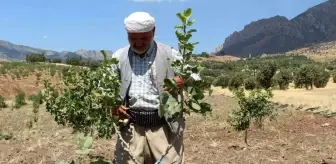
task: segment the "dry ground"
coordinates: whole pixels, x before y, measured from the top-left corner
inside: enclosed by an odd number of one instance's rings
[[[323,111],[331,113],[336,112],[336,83],[333,83],[331,78],[330,80],[325,88],[313,88],[312,90],[300,89],[296,89],[292,86],[287,90],[273,90],[274,97],[272,99],[273,102],[282,104],[286,104],[293,107],[298,108],[306,109],[311,108],[313,108],[315,112],[319,112]],[[227,89],[222,89],[219,87],[213,87],[214,91],[214,94],[224,95],[228,96],[233,97],[233,94]]]
[[[296,106],[279,107],[279,115],[276,120],[266,122],[263,130],[257,129],[253,127],[249,132],[249,140],[250,147],[245,146],[242,132],[236,132],[230,127],[226,121],[227,115],[230,110],[237,107],[237,102],[234,98],[230,97],[226,90],[215,90],[214,96],[208,98],[214,109],[212,116],[205,118],[198,116],[192,116],[187,119],[187,129],[185,133],[186,159],[187,164],[224,164],[228,163],[237,164],[263,163],[268,164],[279,163],[290,164],[294,163],[305,164],[336,164],[336,120],[333,118],[329,118],[316,114],[299,110],[295,110]],[[14,139],[6,140],[0,140],[0,164],[15,164],[19,163],[30,164],[47,164],[55,163],[56,160],[69,160],[75,158],[75,138],[70,129],[57,125],[49,114],[44,111],[43,107],[40,108],[39,120],[37,124],[34,124],[33,128],[29,129],[29,121],[32,116],[32,104],[31,103],[20,109],[14,109],[8,108],[0,110],[0,132],[13,133]],[[300,100],[309,102],[314,99],[308,99],[306,95],[313,94],[328,97],[335,93],[335,85],[332,85],[325,89],[315,89],[312,91],[296,91],[292,90],[286,91],[275,91],[275,98],[281,99],[288,98],[283,102],[288,105],[290,100],[294,102]],[[0,92],[7,91],[5,97],[12,97],[18,89],[22,89],[31,93],[35,90],[33,86],[35,82],[33,77],[17,81],[1,77]],[[90,156],[102,156],[108,159],[113,159],[114,143],[115,145],[115,137],[111,140],[95,140],[94,145],[94,150]],[[324,95],[327,91],[329,95]],[[228,95],[221,94],[226,92]],[[292,95],[297,92],[296,96]]]
[[[36,84],[37,80],[35,74],[32,74],[25,78],[21,78],[20,80],[12,80],[11,76],[9,75],[8,75],[5,77],[1,75],[0,76],[0,95],[5,96],[3,97],[7,100],[10,100],[14,98],[17,93],[21,90],[23,90],[28,98],[29,95],[35,94],[38,90],[42,89],[43,85],[43,81],[42,79],[46,78],[50,80],[53,84],[54,83],[59,80],[59,77],[57,76],[51,77],[46,75],[42,75],[38,84],[39,85]]]
[[[223,62],[227,62],[240,60],[240,58],[238,57],[227,55],[223,56],[211,56],[207,58],[203,58],[203,57],[198,58],[199,61],[205,61],[203,60],[210,61]]]
[[[216,93],[207,99],[212,105],[214,110],[212,116],[208,116],[206,119],[199,116],[192,116],[187,119],[187,129],[185,133],[186,159],[186,163],[191,164],[222,164],[231,163],[235,164],[264,163],[288,163],[317,164],[336,163],[336,120],[333,118],[327,118],[319,115],[298,110],[293,110],[291,106],[287,108],[279,107],[279,115],[276,120],[271,121],[267,121],[263,130],[259,130],[253,127],[249,133],[249,140],[250,147],[245,146],[243,139],[243,133],[234,131],[226,121],[228,111],[237,107],[237,102],[234,98]],[[33,128],[29,129],[29,121],[32,116],[32,105],[29,104],[20,109],[15,109],[7,108],[0,111],[0,132],[12,133],[15,139],[7,140],[0,140],[0,164],[14,164],[18,163],[35,164],[47,164],[55,163],[56,160],[69,160],[75,158],[75,138],[70,129],[62,127],[56,124],[51,117],[41,106],[38,123],[34,124]],[[94,145],[94,151],[90,154],[93,156],[102,156],[108,159],[113,159],[114,143],[115,145],[115,137],[111,140],[95,140]],[[29,83],[29,80],[14,86],[25,90],[26,85],[31,86],[35,82]],[[12,85],[16,82],[11,81]]]
[[[193,116],[187,119],[187,129],[185,133],[186,157],[186,163],[191,164],[199,164],[212,163],[216,164],[235,163],[300,163],[304,164],[311,163],[322,164],[324,161],[328,163],[336,163],[336,122],[335,118],[327,118],[309,113],[287,109],[280,109],[277,120],[267,121],[263,130],[259,130],[253,127],[249,134],[249,140],[250,147],[246,147],[243,141],[242,133],[235,132],[226,122],[227,112],[236,106],[236,100],[222,95],[215,95],[209,99],[214,108],[213,116],[205,118],[198,116]],[[12,110],[8,108],[0,111],[0,131],[14,134],[15,140],[0,140],[0,164],[18,163],[37,164],[39,163],[44,164],[55,163],[55,160],[69,160],[75,158],[75,139],[70,129],[59,126],[54,122],[52,117],[41,109],[38,123],[34,125],[32,129],[27,128],[29,120],[32,116],[32,110],[30,103],[25,108]],[[94,143],[94,152],[90,154],[93,156],[102,156],[109,159],[113,158],[115,138],[111,140],[96,140]]]
[[[285,54],[295,54],[307,56],[310,56],[313,60],[318,61],[329,61],[336,60],[336,42],[334,41],[330,42],[329,42],[318,44],[316,45],[303,48],[301,48],[291,51],[290,51]]]

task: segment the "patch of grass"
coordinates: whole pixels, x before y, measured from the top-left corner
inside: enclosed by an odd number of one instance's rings
[[[0,132],[0,140],[8,140],[15,139],[12,133],[6,133]]]
[[[17,109],[18,109],[27,104],[27,102],[25,100],[25,93],[22,91],[20,91],[15,97],[14,101],[14,105],[12,106]]]

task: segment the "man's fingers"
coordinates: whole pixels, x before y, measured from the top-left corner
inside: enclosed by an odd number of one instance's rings
[[[129,119],[131,118],[129,114],[124,110],[122,110],[121,113]]]
[[[126,107],[122,105],[121,107],[120,105],[119,111],[122,115],[128,118],[130,118],[130,115],[126,112],[129,108]]]
[[[164,88],[164,91],[167,91],[169,92],[173,89],[169,88]]]

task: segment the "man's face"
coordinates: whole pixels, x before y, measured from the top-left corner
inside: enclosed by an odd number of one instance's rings
[[[131,47],[133,51],[139,54],[142,54],[146,52],[150,47],[154,37],[155,29],[151,30],[153,31],[142,33],[128,33],[128,39]]]

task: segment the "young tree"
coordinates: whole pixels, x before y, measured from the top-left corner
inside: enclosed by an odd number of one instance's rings
[[[249,95],[246,95],[243,88],[241,86],[240,88],[234,91],[234,93],[237,97],[238,99],[239,109],[235,109],[230,112],[227,120],[230,125],[237,131],[245,131],[245,135],[244,140],[247,145],[248,145],[247,139],[247,135],[248,135],[247,131],[250,127],[251,121],[255,120],[257,127],[261,128],[263,123],[264,118],[268,117],[273,118],[275,115],[275,109],[271,102],[269,100],[273,95],[271,91],[272,90],[266,89],[268,90],[262,89],[255,89],[250,92]]]

